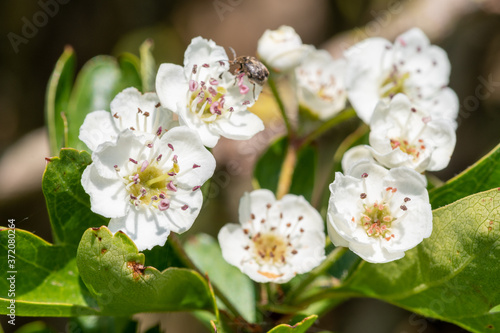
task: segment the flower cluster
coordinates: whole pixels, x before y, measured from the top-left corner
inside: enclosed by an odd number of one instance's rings
[[[445,52],[441,48],[432,45],[420,29],[414,28],[397,37],[394,44],[380,38],[371,38],[355,45],[346,52],[347,64],[345,79],[348,99],[360,118],[370,126],[369,145],[353,147],[343,156],[342,165],[345,175],[337,172],[334,183],[330,186],[331,194],[328,212],[328,224],[330,237],[335,246],[347,246],[365,260],[376,263],[383,263],[401,258],[406,250],[413,248],[432,233],[432,215],[426,188],[427,182],[423,172],[441,170],[448,165],[456,142],[456,118],[458,111],[458,101],[454,92],[448,87],[450,65]]]
[[[109,229],[114,232],[122,230],[135,242],[139,250],[150,249],[156,245],[163,245],[171,231],[181,233],[189,229],[198,215],[202,206],[203,198],[200,188],[213,174],[216,160],[204,146],[214,147],[220,136],[238,140],[248,139],[264,128],[262,121],[246,109],[254,104],[262,88],[251,83],[245,73],[234,74],[230,72],[230,62],[223,48],[211,41],[199,37],[193,39],[185,54],[184,67],[172,64],[162,64],[157,75],[156,92],[141,94],[136,88],[128,88],[118,94],[110,104],[110,111],[95,111],[88,114],[81,128],[79,137],[92,152],[93,163],[86,168],[82,176],[82,184],[86,192],[90,195],[92,211],[109,218]]]
[[[324,258],[324,248],[325,238],[323,220],[319,214],[303,197],[289,194],[284,196],[281,200],[276,200],[274,195],[270,190],[261,189],[245,194],[240,202],[239,211],[240,224],[228,224],[221,229],[218,236],[224,259],[231,264],[237,267],[255,281],[260,282],[268,282],[283,283],[287,282],[297,274],[304,273],[319,265]]]
[[[246,109],[254,104],[262,88],[250,82],[246,75],[240,75],[236,77],[229,70],[229,59],[223,48],[212,41],[197,37],[192,40],[185,53],[184,67],[173,64],[161,64],[156,80],[156,87],[159,98],[162,104],[173,112],[178,115],[180,124],[195,129],[200,135],[205,146],[214,147],[221,136],[236,140],[247,140],[264,129],[263,121]]]
[[[331,193],[326,218],[328,233],[335,246],[348,247],[368,262],[382,263],[402,258],[406,251],[416,246],[432,233],[432,212],[426,187],[425,171],[438,171],[448,166],[454,147],[458,103],[455,93],[447,87],[450,67],[445,51],[432,45],[420,29],[413,29],[399,36],[394,44],[379,38],[370,38],[350,48],[341,59],[333,59],[328,52],[303,43],[292,27],[283,26],[274,31],[267,30],[258,42],[257,54],[262,63],[250,56],[229,60],[223,47],[200,37],[194,38],[186,50],[183,65],[161,64],[156,79],[156,93],[142,94],[134,88],[125,89],[114,98],[109,111],[96,111],[88,115],[80,131],[80,138],[92,151],[93,163],[83,172],[82,185],[91,197],[91,210],[110,219],[109,228],[114,232],[122,229],[141,250],[164,244],[170,232],[180,233],[189,229],[200,212],[204,200],[200,188],[213,174],[216,162],[206,147],[213,148],[221,137],[237,140],[249,139],[264,128],[263,122],[247,109],[257,101],[269,72],[257,80],[251,72],[268,65],[272,77],[291,79],[300,109],[309,111],[316,120],[325,121],[344,111],[348,102],[361,119],[370,126],[369,145],[354,147],[345,153],[342,162],[344,174],[337,172],[330,188]],[[286,283],[297,274],[305,273],[318,266],[325,258],[325,233],[322,216],[303,197],[278,192],[278,200],[270,190],[260,189],[244,195],[240,201],[239,224],[228,224],[220,230],[218,237],[224,259],[258,282]]]
[[[345,174],[337,173],[330,187],[331,193],[327,217],[330,237],[336,246],[347,246],[364,259],[371,262],[386,262],[401,258],[406,250],[414,247],[432,232],[432,216],[426,187],[427,181],[422,172],[443,170],[448,164],[456,143],[456,117],[458,113],[458,101],[454,91],[447,87],[450,73],[450,65],[446,53],[440,48],[431,44],[423,32],[416,27],[397,37],[395,43],[379,38],[369,38],[353,46],[345,52],[344,58],[334,60],[327,52],[302,44],[300,37],[289,27],[282,27],[275,31],[267,31],[259,41],[258,51],[261,58],[277,74],[291,74],[296,88],[297,100],[301,107],[321,120],[328,120],[343,110],[348,100],[359,117],[370,126],[369,145],[356,146],[345,153],[342,163]]]

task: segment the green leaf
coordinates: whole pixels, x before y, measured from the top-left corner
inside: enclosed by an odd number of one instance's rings
[[[76,253],[76,249],[84,231],[90,227],[97,227],[108,223],[107,219],[90,211],[90,199],[83,189],[81,182],[81,177],[84,170],[91,162],[91,157],[87,152],[83,151],[80,152],[74,149],[62,149],[60,153],[60,157],[53,157],[47,166],[43,176],[42,187],[46,202],[54,237],[54,243],[60,245],[66,244],[71,250],[74,256]]]
[[[57,154],[60,148],[66,145],[65,139],[64,122],[60,112],[67,112],[68,103],[73,83],[76,59],[74,51],[70,46],[66,46],[63,53],[57,62],[47,85],[45,107],[45,119],[48,130],[50,150],[53,155]]]
[[[115,236],[105,227],[88,229],[84,234],[78,248],[77,257],[77,264],[82,280],[96,299],[103,315],[124,315],[142,312],[180,311],[203,310],[215,311],[214,299],[207,283],[202,276],[191,270],[179,268],[169,268],[161,272],[152,267],[144,266],[145,258],[143,254],[138,252],[136,247],[132,240],[122,232],[117,232]]]
[[[115,58],[108,56],[96,56],[87,62],[79,73],[76,80],[74,88],[72,92],[68,107],[68,146],[73,148],[87,150],[85,144],[78,139],[79,130],[87,114],[93,111],[100,110],[109,110],[111,102],[117,93],[128,87],[134,86],[140,88],[137,84],[137,79],[134,75],[130,75],[130,63],[126,64],[122,61],[122,65],[128,70],[123,71]]]
[[[283,137],[276,140],[259,159],[256,164],[254,171],[254,177],[261,188],[268,189],[275,193],[276,193],[282,165],[284,159],[286,155],[288,145],[288,141],[286,137]]]
[[[237,268],[229,264],[223,259],[220,247],[215,239],[208,235],[204,234],[198,234],[187,241],[184,247],[186,252],[191,259],[200,270],[207,273],[212,284],[218,287],[243,316],[246,321],[255,322],[256,318],[256,306],[254,285],[252,281]],[[220,308],[224,307],[219,301]]]
[[[56,331],[48,326],[45,322],[41,321],[35,321],[24,325],[15,331],[15,333],[56,333]]]
[[[155,60],[152,54],[154,43],[152,39],[146,39],[140,47],[140,72],[142,80],[144,92],[151,92],[155,91],[155,86],[156,72],[157,70]]]
[[[346,286],[334,292],[345,291],[364,296],[378,298],[422,315],[454,323],[472,332],[491,332],[500,328],[500,313],[496,312],[500,303],[500,294],[498,290],[498,264],[500,260],[500,190],[494,189],[467,197],[445,207],[433,211],[433,231],[431,236],[415,248],[407,252],[403,259],[384,264],[375,264],[363,263],[355,274],[351,277]]]
[[[451,203],[462,198],[475,193],[488,190],[495,187],[500,187],[500,145],[499,145],[473,165],[463,172],[448,181],[442,186],[429,191],[430,201],[433,208],[437,208]]]
[[[13,234],[12,229],[1,229],[0,234],[0,314],[7,314],[9,304],[11,298],[8,294],[10,282],[6,279],[15,274],[15,308],[17,316],[49,316],[50,317],[88,315],[97,313],[92,307],[96,305],[79,279],[76,261],[73,254],[66,246],[54,245],[50,244],[33,234],[23,230],[15,229],[15,253],[8,253],[8,244]],[[8,254],[15,255],[15,267],[7,267]],[[8,273],[14,271],[18,273]]]
[[[129,83],[129,85],[135,87],[140,90],[142,90],[142,84],[140,70],[140,61],[138,57],[131,53],[126,52],[118,56],[117,60],[121,71],[123,80]]]
[[[316,320],[318,316],[316,315],[312,315],[310,316],[305,318],[301,321],[292,326],[291,326],[287,324],[282,324],[275,327],[269,331],[267,332],[270,333],[304,333],[308,332],[307,330],[313,325]]]
[[[128,317],[110,316],[81,316],[79,317],[71,318],[68,324],[67,331],[72,332],[98,333],[105,332],[130,333],[135,333],[137,330],[138,322]]]
[[[312,146],[306,146],[297,153],[297,159],[289,193],[303,196],[307,201],[311,202],[317,171],[318,151],[316,147]]]

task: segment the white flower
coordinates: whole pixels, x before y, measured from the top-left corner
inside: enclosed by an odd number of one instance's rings
[[[292,69],[299,65],[311,50],[311,46],[302,44],[302,40],[292,27],[286,26],[282,26],[276,30],[266,30],[259,40],[257,51],[259,58],[267,65],[277,72],[284,72]]]
[[[329,236],[335,246],[348,247],[366,261],[374,263],[383,263],[399,259],[404,256],[404,252],[416,246],[425,238],[429,237],[432,231],[432,212],[424,181],[418,173],[411,169],[405,167],[401,167],[388,170],[372,162],[362,161],[350,169],[350,176],[337,172],[335,176],[335,181],[330,186],[331,193],[327,216]]]
[[[346,99],[346,93],[344,85],[344,78],[346,62],[345,59],[334,60],[328,52],[324,50],[316,50],[308,55],[300,66],[295,69],[297,85],[297,91],[299,103],[314,113],[322,120],[330,118],[345,107]]]
[[[387,101],[398,93],[405,93],[415,105],[426,109],[435,118],[446,118],[455,120],[458,114],[459,105],[457,96],[448,86],[450,71],[450,65],[446,52],[437,46],[431,45],[428,39],[420,29],[414,28],[397,37],[394,45],[382,38],[369,38],[355,45],[347,51],[345,55],[348,61],[346,73],[346,83],[348,98],[361,119],[368,124],[377,103],[381,100]]]
[[[214,147],[221,136],[236,140],[246,140],[265,128],[260,118],[247,110],[255,101],[262,89],[261,86],[250,83],[246,75],[235,76],[229,72],[229,61],[226,53],[222,47],[216,45],[213,41],[197,37],[192,40],[185,53],[184,67],[172,64],[161,64],[156,80],[156,90],[162,104],[178,114],[180,123],[196,130],[199,134],[205,146]]]
[[[366,158],[370,154],[379,163],[388,168],[404,166],[414,169],[418,172],[442,170],[448,165],[456,143],[456,136],[452,120],[443,118],[436,119],[411,104],[407,96],[398,93],[388,104],[380,102],[377,106],[371,119],[370,126],[371,130],[369,137],[370,146],[364,146],[365,152],[360,148],[356,148],[355,153],[347,153],[342,162],[344,166],[355,164],[355,158]]]
[[[373,158],[372,151],[368,146],[364,145],[359,145],[354,147],[353,147],[346,151],[343,155],[341,163],[344,173],[348,173],[351,167],[363,160],[376,163],[375,159]]]
[[[134,241],[139,250],[150,249],[156,245],[163,245],[171,231],[181,233],[189,229],[200,211],[203,199],[200,187],[213,173],[215,166],[215,160],[202,144],[196,132],[186,127],[177,127],[168,131],[160,138],[153,135],[137,135],[129,130],[122,131],[116,140],[101,144],[92,154],[93,163],[86,168],[82,176],[82,184],[85,190],[90,196],[92,212],[111,218],[108,228],[113,232],[122,230]]]
[[[172,119],[173,112],[161,106],[159,99],[155,93],[148,93],[142,94],[135,88],[131,87],[124,90],[118,94],[113,100],[110,105],[111,112],[105,111],[95,111],[90,113],[86,116],[83,124],[80,128],[80,132],[79,137],[92,151],[96,150],[98,145],[107,141],[115,141],[121,131],[127,129],[131,129],[137,134],[141,135],[146,133],[153,134],[167,130],[175,125]]]
[[[277,201],[271,191],[264,189],[245,194],[240,201],[239,212],[240,224],[228,224],[220,230],[218,237],[224,259],[231,264],[237,267],[255,281],[260,282],[286,283],[296,275],[307,272],[321,263],[325,256],[324,251],[325,239],[323,221],[319,214],[303,197],[289,194]]]

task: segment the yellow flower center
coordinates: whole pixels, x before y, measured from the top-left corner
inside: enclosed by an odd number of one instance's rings
[[[253,248],[257,258],[261,258],[262,261],[273,264],[278,263],[284,263],[287,253],[287,242],[281,236],[274,233],[269,233],[261,234],[259,233],[252,238],[254,247]]]

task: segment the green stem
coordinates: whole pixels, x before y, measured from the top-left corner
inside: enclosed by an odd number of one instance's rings
[[[369,131],[369,127],[365,124],[362,124],[362,125],[344,139],[337,149],[335,153],[333,158],[334,162],[334,166],[341,161],[342,158],[345,152],[358,140]]]
[[[304,138],[300,145],[302,147],[307,145],[327,131],[333,127],[343,122],[356,116],[356,113],[353,108],[348,108],[336,116],[326,121],[313,131]]]
[[[276,196],[279,201],[285,194],[289,193],[290,187],[291,187],[291,183],[297,160],[297,152],[292,144],[291,145],[289,141],[286,155],[281,167],[278,183]]]
[[[339,291],[336,289],[332,289],[328,290],[323,290],[319,292],[305,298],[301,300],[295,305],[300,308],[305,308],[312,304],[322,300],[336,298],[340,298],[344,300],[355,297],[363,297],[359,293],[353,292]]]
[[[64,138],[63,147],[67,147],[69,142],[68,135],[68,123],[67,118],[65,112],[61,112],[61,117],[63,121],[64,134]]]
[[[291,124],[286,113],[285,107],[283,102],[278,91],[276,84],[271,74],[268,79],[268,82],[271,89],[273,95],[277,103],[281,113],[284,120],[285,125],[287,129],[288,137],[292,137],[293,135],[293,130],[291,126]]]
[[[180,241],[176,235],[171,234],[169,237],[170,243],[172,247],[183,264],[187,267],[195,271],[204,277],[206,275],[200,271],[193,262],[188,256],[184,250]],[[224,303],[228,310],[232,312],[234,316],[240,318],[241,320],[246,322],[244,318],[234,306],[220,290],[213,284],[211,284],[213,290],[218,299]]]
[[[348,249],[344,247],[338,247],[333,250],[321,264],[311,271],[305,279],[301,281],[299,285],[293,290],[289,293],[288,298],[292,301],[319,276],[324,274]]]

